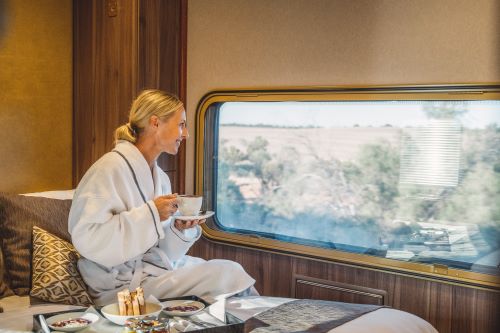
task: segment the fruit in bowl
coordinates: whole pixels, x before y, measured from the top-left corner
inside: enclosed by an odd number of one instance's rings
[[[118,325],[125,325],[127,319],[132,318],[143,318],[147,316],[151,316],[156,317],[159,315],[162,310],[161,304],[155,303],[145,302],[145,311],[140,315],[120,315],[119,303],[110,304],[105,306],[101,309],[101,313],[109,320],[114,323]]]

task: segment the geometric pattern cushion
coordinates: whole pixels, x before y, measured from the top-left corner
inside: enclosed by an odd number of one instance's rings
[[[79,255],[73,245],[65,241],[38,227],[33,226],[33,248],[32,271],[32,287],[30,293],[31,296],[50,302],[74,305],[88,306],[93,304],[91,297],[87,293],[86,286],[77,268],[77,263]]]

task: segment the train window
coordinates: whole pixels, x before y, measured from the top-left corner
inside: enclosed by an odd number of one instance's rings
[[[332,257],[385,266],[424,267],[421,271],[440,274],[451,269],[461,273],[454,276],[465,276],[464,271],[497,276],[500,262],[500,104],[497,91],[486,93],[444,89],[433,89],[327,91],[297,93],[258,92],[216,95],[199,114],[202,133],[200,160],[200,183],[207,200],[207,208],[215,210],[216,214],[205,230],[217,237],[233,237],[243,243],[247,240],[267,247],[302,253],[306,249]]]

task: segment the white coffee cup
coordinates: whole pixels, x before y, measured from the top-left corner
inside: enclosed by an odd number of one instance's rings
[[[178,196],[177,197],[178,205],[178,209],[181,215],[184,216],[198,216],[202,205],[203,198],[202,196],[190,195],[180,195]]]

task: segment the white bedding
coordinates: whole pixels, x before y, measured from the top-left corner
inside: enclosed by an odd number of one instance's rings
[[[67,200],[72,199],[75,191],[74,189],[70,190],[63,190],[49,191],[39,192],[25,193],[21,195],[29,196],[42,197],[56,199],[63,200]]]
[[[365,314],[330,331],[332,333],[359,333],[363,332],[378,333],[437,333],[437,331],[426,321],[416,316],[406,312],[393,309],[383,308],[378,310]],[[0,300],[0,304],[4,306],[7,312],[0,314],[0,333],[21,332],[31,332],[33,315],[39,313],[68,310],[79,308],[74,306],[47,304],[33,306],[29,306],[29,302],[28,297],[21,297],[13,296],[6,299]],[[245,320],[259,313],[292,300],[289,298],[285,298],[258,296],[251,297],[231,298],[226,302],[226,310],[240,319]]]
[[[419,317],[404,311],[386,308],[382,308],[375,311],[370,312],[329,331],[332,333],[364,333],[368,332],[373,333],[438,333],[433,326]],[[251,317],[271,308],[293,300],[289,298],[254,296],[253,297],[235,298],[229,299],[226,304],[226,310],[242,320],[246,320]]]
[[[33,315],[40,313],[46,313],[76,309],[81,309],[81,307],[67,305],[53,304],[42,304],[30,306],[28,296],[18,297],[20,296],[11,296],[0,300],[0,304],[4,309],[5,313],[0,313],[0,333],[23,332],[31,332],[33,321]]]

